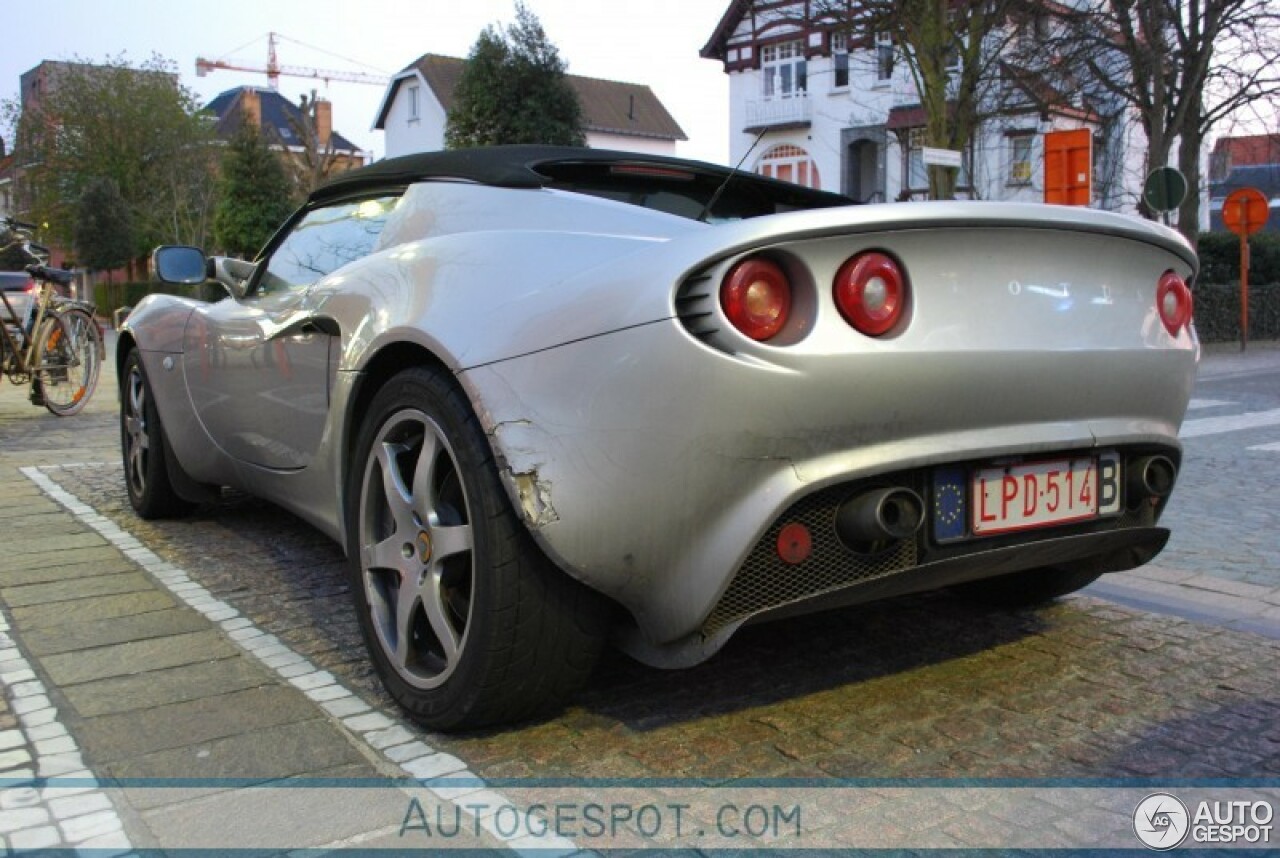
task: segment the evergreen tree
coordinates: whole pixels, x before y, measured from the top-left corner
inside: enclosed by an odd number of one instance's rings
[[[277,155],[271,151],[258,128],[246,122],[230,143],[223,161],[217,205],[214,215],[214,237],[217,247],[228,253],[245,257],[253,257],[293,209],[290,181]]]
[[[134,232],[129,207],[115,181],[108,177],[98,177],[88,182],[77,204],[74,229],[74,244],[80,263],[91,270],[108,271],[108,293],[116,303],[120,303],[118,296],[111,295],[114,291],[111,272],[129,262],[133,256]]]
[[[129,209],[116,182],[108,177],[100,177],[89,181],[79,200],[75,223],[74,244],[80,262],[91,270],[113,270],[130,260],[133,240],[131,219]]]
[[[585,145],[581,107],[566,77],[566,66],[535,16],[524,4],[517,4],[516,22],[504,31],[491,25],[481,33],[471,51],[456,90],[453,107],[449,113],[444,142],[450,148],[519,143],[533,143],[580,146]]]

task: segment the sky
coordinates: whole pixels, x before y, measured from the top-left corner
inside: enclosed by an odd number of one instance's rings
[[[515,14],[514,0],[225,0],[195,3],[190,0],[46,0],[42,3],[14,1],[3,15],[9,37],[0,53],[0,100],[18,97],[20,75],[45,60],[100,60],[121,55],[138,65],[156,53],[173,62],[181,80],[204,104],[222,91],[244,85],[267,86],[266,75],[219,70],[201,78],[195,75],[196,56],[253,66],[266,66],[269,31],[281,34],[277,58],[282,65],[394,74],[426,52],[465,57],[480,31],[490,23],[511,23]],[[730,3],[724,0],[526,0],[574,74],[650,85],[690,139],[676,147],[679,156],[724,163],[728,157],[728,82],[720,64],[697,55]],[[370,129],[385,89],[380,86],[322,82],[287,76],[280,78],[280,92],[293,100],[315,88],[334,103],[334,128],[379,158],[386,154],[381,132]]]

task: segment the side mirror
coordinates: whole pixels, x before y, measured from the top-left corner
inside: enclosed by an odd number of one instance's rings
[[[174,285],[197,285],[203,283],[206,279],[207,264],[203,251],[198,248],[187,246],[160,246],[153,251],[151,265],[154,274],[162,282]]]

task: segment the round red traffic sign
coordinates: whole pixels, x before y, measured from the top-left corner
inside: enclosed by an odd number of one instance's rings
[[[1223,204],[1223,222],[1228,229],[1241,236],[1249,236],[1259,231],[1266,224],[1269,214],[1268,200],[1262,192],[1254,188],[1241,188],[1228,195]]]

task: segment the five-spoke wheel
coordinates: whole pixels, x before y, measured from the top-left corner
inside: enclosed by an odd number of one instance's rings
[[[488,442],[463,392],[445,370],[422,367],[406,370],[387,381],[369,403],[349,471],[347,495],[348,551],[352,565],[352,589],[365,640],[383,684],[406,710],[429,728],[449,729],[526,718],[556,706],[588,676],[604,642],[607,609],[602,599],[549,564],[514,511],[499,479]]]
[[[437,423],[418,409],[400,410],[381,426],[366,463],[360,501],[360,545],[365,589],[377,638],[400,677],[416,688],[436,688],[455,671],[467,634],[474,588],[473,532],[467,498],[450,443]]]
[[[163,518],[185,514],[193,505],[180,497],[174,489],[167,470],[165,459],[166,438],[151,395],[151,391],[138,351],[134,349],[126,355],[122,380],[120,418],[122,451],[126,485],[131,504],[140,517],[147,519]]]

